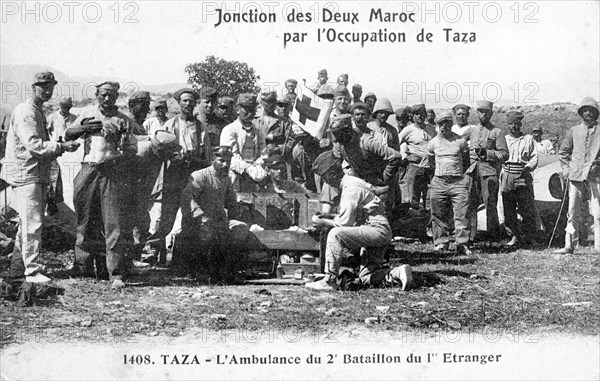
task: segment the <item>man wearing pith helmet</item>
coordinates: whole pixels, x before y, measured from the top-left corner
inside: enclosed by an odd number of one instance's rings
[[[400,145],[397,130],[387,122],[388,117],[394,113],[391,103],[387,98],[380,98],[376,103],[372,114],[373,120],[367,124],[367,127],[373,131],[383,136],[388,146],[393,149],[399,151]]]
[[[464,174],[469,165],[469,150],[466,141],[457,134],[451,131],[453,120],[451,111],[444,111],[438,117],[439,134],[428,143],[427,150],[429,157],[429,163],[434,170],[434,174],[430,186],[431,211],[432,215],[433,237],[436,251],[444,251],[448,249],[451,234],[453,229],[455,234],[456,250],[461,254],[471,255],[469,245],[470,221],[468,214],[468,191],[470,178]]]
[[[600,128],[598,124],[598,118],[600,114],[598,102],[590,97],[585,97],[578,108],[578,114],[582,119],[582,123],[569,129],[559,150],[559,155],[564,179],[569,181],[569,205],[565,238],[565,246],[555,253],[572,253],[577,242],[580,225],[580,220],[583,198],[588,195],[594,222],[594,249],[600,252]]]
[[[233,280],[244,264],[242,252],[245,240],[248,234],[248,226],[244,223],[234,219],[237,212],[237,198],[229,176],[229,171],[233,154],[231,147],[227,146],[218,146],[213,149],[212,153],[213,157],[211,166],[194,172],[190,176],[183,190],[181,202],[182,220],[182,231],[174,248],[174,253],[182,257],[182,262],[186,264],[186,268],[193,276],[204,278],[208,276],[214,281],[224,280],[229,281]]]

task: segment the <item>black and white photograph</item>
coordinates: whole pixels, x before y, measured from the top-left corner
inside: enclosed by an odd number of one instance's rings
[[[270,1],[124,0],[70,1],[0,0],[0,380],[599,380],[600,369],[600,1],[537,0],[457,1]]]

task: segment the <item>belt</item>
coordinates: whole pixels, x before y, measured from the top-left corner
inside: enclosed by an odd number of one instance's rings
[[[503,164],[503,168],[507,173],[516,174],[521,174],[523,170],[525,167],[525,163],[505,163]]]

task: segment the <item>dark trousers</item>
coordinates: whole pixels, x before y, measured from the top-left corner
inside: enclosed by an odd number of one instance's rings
[[[147,242],[150,247],[156,250],[160,256],[166,255],[166,245],[165,238],[172,230],[180,205],[181,194],[186,184],[188,178],[194,170],[187,167],[180,163],[175,162],[164,170],[163,185],[161,200],[161,211],[160,216],[156,222],[156,227],[155,232],[148,237]],[[172,258],[172,262],[177,263],[178,259],[174,253]]]
[[[306,189],[312,192],[317,192],[317,185],[315,179],[315,175],[312,169],[312,164],[320,152],[314,148],[306,147],[302,144],[296,144],[292,150],[291,171],[291,176],[294,181],[305,184]]]
[[[482,201],[485,206],[486,214],[486,227],[487,237],[492,240],[499,239],[499,223],[497,207],[498,200],[499,184],[498,176],[493,175],[489,176],[483,176],[479,175],[475,172],[468,175],[471,176],[469,195],[469,217],[471,221],[471,229],[470,240],[474,241],[477,231],[477,214],[479,206]]]
[[[533,186],[531,184],[527,186],[520,186],[510,191],[502,192],[502,198],[504,210],[505,221],[505,225],[510,228],[514,235],[521,240],[531,240],[534,236],[536,225],[535,218]],[[522,217],[522,223],[520,226],[517,216],[518,212]]]
[[[470,180],[469,176],[459,177],[442,177],[434,176],[430,186],[431,207],[433,226],[433,236],[435,244],[447,243],[450,239],[450,234],[455,230],[455,243],[464,244],[469,241],[470,226],[471,224],[468,214],[469,200],[469,193],[468,189]]]
[[[410,162],[406,169],[404,176],[399,181],[400,189],[402,196],[402,202],[417,205],[421,205],[429,210],[428,193],[429,184],[432,176],[432,169],[418,166]]]
[[[104,270],[103,265],[105,265],[109,275],[114,278],[122,278],[126,273],[126,254],[128,247],[127,239],[123,231],[127,231],[125,221],[129,218],[126,214],[130,189],[117,174],[97,170],[93,164],[83,163],[81,169],[74,180],[74,205],[77,216],[77,237],[75,247],[75,264],[85,273],[93,273],[93,262],[96,262],[98,277]]]

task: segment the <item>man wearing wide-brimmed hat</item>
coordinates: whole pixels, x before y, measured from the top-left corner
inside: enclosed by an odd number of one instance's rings
[[[50,182],[51,162],[64,152],[71,152],[76,150],[80,144],[73,142],[58,142],[51,139],[47,129],[47,122],[42,109],[44,103],[51,99],[57,81],[52,72],[35,73],[32,85],[32,94],[27,100],[16,107],[11,116],[6,138],[6,152],[2,162],[2,178],[13,187],[16,194],[15,208],[19,215],[19,226],[9,272],[9,278],[16,281],[23,280],[30,283],[44,283],[51,280],[42,273],[42,266],[38,261],[41,245],[43,220],[46,203],[47,187]]]
[[[559,150],[559,155],[564,178],[569,184],[569,205],[565,238],[565,246],[555,253],[572,253],[578,240],[583,199],[589,197],[590,207],[594,220],[594,247],[596,251],[600,251],[600,127],[597,122],[600,114],[598,102],[590,97],[585,97],[578,108],[578,114],[582,119],[582,123],[569,129]]]
[[[212,281],[224,280],[229,281],[234,279],[238,270],[242,270],[244,242],[248,234],[248,225],[234,219],[237,212],[237,198],[229,176],[229,171],[233,154],[231,146],[218,146],[213,149],[213,155],[212,166],[196,171],[191,174],[183,191],[181,200],[182,222],[182,230],[176,241],[174,249],[174,255],[180,256],[185,269],[200,278],[212,277]]]

